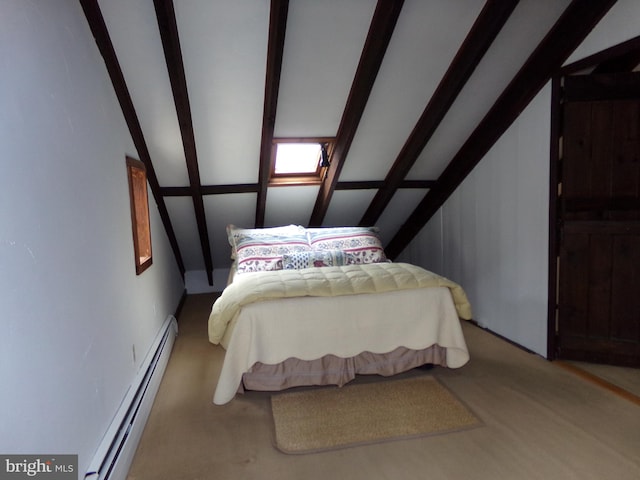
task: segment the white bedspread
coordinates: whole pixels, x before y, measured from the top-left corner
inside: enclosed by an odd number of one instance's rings
[[[263,300],[309,296],[318,297],[335,297],[358,294],[379,293],[401,290],[437,287],[449,287],[459,317],[467,319],[471,319],[471,308],[465,293],[459,285],[446,278],[412,264],[404,263],[374,263],[294,270],[282,270],[247,273],[237,276],[232,284],[228,286],[214,304],[210,315],[208,333],[211,343],[219,343],[225,334],[227,327],[235,318],[243,306]]]
[[[470,359],[462,332],[458,313],[449,287],[405,289],[378,293],[344,295],[337,297],[302,297],[264,300],[244,305],[235,315],[230,325],[234,329],[222,343],[228,348],[213,400],[217,404],[225,404],[234,398],[244,374],[257,362],[275,364],[291,357],[309,361],[330,354],[347,358],[362,352],[387,353],[400,346],[415,349],[422,349],[437,344],[447,349],[447,366],[451,368],[461,367]]]

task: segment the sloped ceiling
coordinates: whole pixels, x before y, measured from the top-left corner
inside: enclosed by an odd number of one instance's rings
[[[378,225],[390,257],[399,254],[609,8],[615,0],[403,0],[79,0],[112,81],[141,160],[146,164],[150,184],[181,271],[205,270],[211,284],[214,268],[228,268],[230,262],[225,227],[230,223],[246,227],[296,223],[304,225]],[[269,186],[269,154],[273,137],[318,137],[336,137],[330,167],[322,185]]]

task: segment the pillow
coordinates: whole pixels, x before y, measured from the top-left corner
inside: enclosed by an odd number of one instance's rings
[[[227,229],[233,242],[232,249],[232,256],[235,248],[235,256],[237,273],[276,270],[282,269],[282,255],[311,250],[303,228],[294,226],[263,229],[241,229],[231,226]]]
[[[376,227],[335,227],[333,228],[312,228],[306,229],[308,239],[311,249],[316,250],[340,250],[347,254],[347,264],[354,264],[373,263],[388,262]]]
[[[231,258],[235,260],[237,253],[237,243],[236,238],[240,239],[244,239],[248,237],[258,237],[267,238],[265,237],[272,234],[281,235],[288,235],[304,237],[306,242],[306,235],[304,227],[292,224],[285,226],[261,228],[253,228],[251,229],[238,227],[230,223],[226,228],[228,241],[231,247]]]
[[[328,250],[326,251],[320,250],[311,251],[307,251],[283,255],[282,260],[283,269],[299,269],[315,267],[338,266],[347,264],[347,260],[348,254],[339,250]]]

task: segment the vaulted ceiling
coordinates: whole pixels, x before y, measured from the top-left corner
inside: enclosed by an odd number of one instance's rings
[[[146,165],[150,186],[181,271],[206,270],[210,284],[214,268],[228,268],[230,261],[225,229],[228,223],[246,227],[288,224],[315,225],[377,225],[392,259],[402,251],[616,0],[159,0],[80,0],[134,140],[137,155]],[[335,141],[326,177],[321,184],[280,186],[269,185],[271,140],[280,137],[334,137]]]

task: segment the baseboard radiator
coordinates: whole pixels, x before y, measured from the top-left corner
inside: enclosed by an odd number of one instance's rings
[[[127,393],[110,427],[107,431],[95,455],[85,476],[85,480],[125,480],[147,419],[171,352],[178,329],[176,318],[169,316],[154,341],[145,360],[140,367],[139,372]]]

